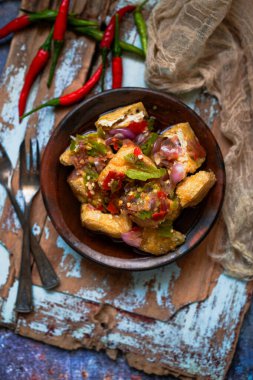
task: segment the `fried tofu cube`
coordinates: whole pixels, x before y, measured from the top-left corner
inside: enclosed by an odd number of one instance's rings
[[[206,154],[204,148],[200,144],[196,136],[189,123],[180,123],[175,125],[171,128],[162,134],[165,137],[171,137],[177,135],[182,149],[182,153],[180,153],[176,161],[182,163],[184,166],[186,174],[189,173],[194,173],[202,164],[205,160]]]
[[[133,143],[131,141],[127,141],[119,150],[109,162],[106,167],[102,170],[98,178],[98,182],[100,187],[102,187],[104,181],[110,171],[114,171],[113,172],[125,174],[128,170],[134,168],[133,164],[130,163],[125,160],[125,157],[130,154],[134,154],[134,149],[138,147]],[[142,154],[143,158],[143,163],[146,165],[150,166],[155,167],[155,165],[152,160],[148,157]]]
[[[120,238],[122,234],[130,231],[132,227],[132,223],[128,216],[122,214],[120,215],[114,215],[102,213],[101,211],[94,209],[91,205],[87,204],[82,204],[81,209],[81,221],[83,226],[91,230],[100,231],[112,237],[116,238]]]
[[[73,152],[68,148],[61,154],[60,159],[60,163],[65,166],[69,166],[73,165],[73,162],[74,152]]]
[[[142,239],[140,249],[146,252],[150,253],[154,255],[161,255],[176,249],[176,247],[184,243],[185,239],[185,235],[177,231],[173,230],[170,237],[163,237],[159,235],[159,231],[156,229],[148,228],[144,228],[142,234]]]
[[[112,112],[107,113],[99,117],[95,124],[97,128],[101,128],[106,131],[117,128],[125,128],[132,122],[140,122],[148,116],[147,112],[142,102],[139,102],[134,104],[119,108]]]
[[[87,201],[87,195],[88,197],[87,188],[84,182],[84,172],[79,170],[80,171],[74,170],[70,175],[67,180],[67,181],[70,186],[72,191],[77,199],[82,203]]]
[[[178,185],[176,189],[176,193],[180,201],[180,203],[183,208],[187,207],[191,207],[195,206],[202,201],[216,181],[215,174],[211,171],[199,171],[199,172],[186,178]]]

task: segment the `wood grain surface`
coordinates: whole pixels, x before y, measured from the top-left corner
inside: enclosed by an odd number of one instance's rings
[[[226,232],[221,218],[208,238],[191,254],[164,268],[146,272],[121,273],[106,269],[83,259],[58,236],[46,214],[40,194],[34,203],[32,214],[33,229],[54,266],[61,280],[59,288],[52,292],[47,292],[41,288],[37,270],[33,266],[35,312],[27,316],[16,316],[14,309],[22,236],[20,226],[4,192],[0,189],[1,228],[0,237],[2,245],[0,253],[3,264],[0,270],[0,324],[13,328],[18,334],[71,350],[81,347],[105,351],[111,357],[115,359],[119,351],[123,352],[129,364],[148,373],[163,375],[171,373],[184,378],[223,379],[233,356],[241,324],[252,293],[252,285],[226,277],[208,256],[208,251],[215,250]],[[48,28],[41,26],[37,28],[32,27],[14,36],[2,79],[0,91],[0,137],[9,154],[14,165],[18,162],[18,147],[24,137],[37,136],[42,150],[45,146],[52,130],[69,110],[46,109],[19,124],[17,109],[18,97],[26,70],[35,52],[48,32]],[[36,84],[29,99],[28,108],[39,104],[44,100],[79,87],[84,82],[91,63],[95,45],[92,41],[68,32],[65,46],[52,89],[47,90],[48,67]],[[228,142],[222,139],[219,133],[219,110],[216,101],[203,94],[198,94],[190,99],[183,99],[192,107],[211,125],[225,155]],[[84,17],[102,19],[116,7],[122,6],[123,1],[117,2],[88,0],[82,2],[72,1],[72,10]],[[125,72],[124,85],[144,86],[144,64],[139,60],[127,55],[124,61]],[[50,5],[56,8],[58,1],[23,1],[21,6],[31,9],[42,9]],[[123,37],[129,42],[139,42],[129,16],[123,26],[124,30]],[[17,193],[17,199],[23,204],[18,187],[18,165],[13,180],[13,185]],[[111,80],[108,69],[107,88]]]

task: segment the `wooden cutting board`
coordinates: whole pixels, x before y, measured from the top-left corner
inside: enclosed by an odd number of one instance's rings
[[[166,374],[170,373],[190,378],[223,379],[231,361],[243,318],[248,306],[252,290],[252,285],[226,277],[208,255],[209,250],[215,252],[218,244],[222,244],[226,232],[221,219],[207,239],[192,253],[172,264],[152,271],[129,273],[106,269],[82,258],[59,237],[48,218],[40,194],[35,201],[32,212],[33,230],[54,266],[61,281],[60,286],[54,291],[48,292],[42,289],[36,266],[33,266],[35,312],[28,316],[17,316],[14,311],[22,238],[22,230],[4,191],[0,189],[1,256],[0,279],[0,323],[14,329],[19,334],[67,349],[82,347],[105,350],[109,356],[115,358],[119,349],[124,353],[130,365],[149,373]],[[15,167],[17,163],[19,145],[26,132],[27,137],[36,135],[43,150],[53,129],[70,109],[58,110],[46,109],[19,124],[17,110],[18,98],[27,67],[48,32],[48,28],[42,25],[38,28],[30,28],[17,34],[13,39],[0,90],[0,139],[7,150]],[[95,46],[94,42],[68,32],[64,51],[58,67],[53,87],[49,92],[46,86],[48,67],[35,85],[29,100],[28,109],[44,100],[79,87],[84,81],[91,64]],[[204,118],[213,129],[225,155],[228,144],[219,135],[218,104],[205,94],[196,94],[185,100]],[[123,5],[123,1],[117,2],[88,0],[83,2],[73,1],[71,10],[85,18],[103,18],[115,8]],[[126,56],[124,60],[124,86],[144,86],[144,63],[136,57]],[[139,43],[131,17],[127,17],[123,24],[125,41]],[[49,6],[56,8],[57,1],[44,0],[39,2],[22,1],[22,7],[32,10],[44,9]],[[21,195],[18,189],[18,169],[12,180],[18,199],[22,205]],[[106,82],[109,89],[111,80],[109,69]]]

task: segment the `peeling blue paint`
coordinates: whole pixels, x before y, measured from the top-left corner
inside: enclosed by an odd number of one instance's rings
[[[175,356],[180,364],[180,367],[191,373],[206,375],[210,375],[210,378],[216,380],[223,378],[224,366],[222,358],[226,357],[231,349],[234,339],[234,330],[231,331],[231,321],[235,327],[239,321],[240,313],[246,301],[246,284],[223,275],[221,275],[215,288],[209,298],[200,304],[195,303],[180,311],[167,323],[156,321],[149,324],[148,329],[145,322],[137,321],[126,317],[118,322],[117,328],[121,333],[112,333],[108,335],[108,341],[114,345],[129,345],[129,335],[138,332],[139,340],[134,343],[134,348],[142,351],[151,349],[156,353],[161,353],[161,363],[174,367],[174,362]],[[220,345],[215,337],[217,330],[217,325],[222,330],[224,335]],[[202,373],[202,368],[209,368],[209,373]],[[219,355],[215,361],[213,355]],[[182,350],[182,347],[187,347],[187,350]],[[148,342],[152,342],[149,347]]]
[[[81,260],[82,260],[81,256],[68,246],[60,236],[58,236],[56,243],[57,247],[63,250],[63,253],[60,264],[59,263],[59,268],[61,271],[66,273],[66,277],[82,278],[81,277]]]
[[[116,307],[119,307],[120,309],[132,312],[139,308],[143,307],[148,301],[149,293],[153,291],[158,305],[163,308],[167,308],[172,314],[174,311],[174,307],[171,302],[170,293],[170,289],[173,285],[175,280],[179,277],[181,269],[174,263],[161,268],[143,272],[133,272],[131,275],[132,281],[128,283],[128,287],[110,302]]]
[[[81,39],[76,40],[72,40],[68,46],[68,50],[64,50],[63,58],[56,72],[55,81],[55,87],[53,96],[58,97],[62,94],[63,90],[69,86],[73,81],[77,73],[81,68],[83,63],[81,54],[78,54],[78,50],[85,42]],[[54,125],[55,119],[55,112],[53,107],[48,107],[39,111],[39,118],[37,128],[37,135],[39,143],[41,149],[46,145],[50,137],[52,129]]]
[[[10,255],[6,248],[0,243],[0,259],[1,263],[0,268],[0,288],[5,285],[6,282],[8,278],[10,265]]]
[[[45,239],[48,240],[50,236],[50,231],[48,227],[46,226],[44,227]]]
[[[1,311],[0,317],[0,321],[5,324],[14,324],[16,320],[16,314],[14,310],[15,309],[15,305],[17,293],[18,286],[18,282],[17,279],[9,290],[8,297],[7,299],[3,301]]]
[[[38,236],[39,236],[41,232],[41,228],[40,227],[37,223],[34,223],[33,227],[32,225],[32,231],[33,235]]]

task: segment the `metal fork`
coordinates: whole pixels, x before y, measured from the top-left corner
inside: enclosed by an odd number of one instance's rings
[[[44,252],[40,246],[35,236],[30,231],[30,235],[31,249],[36,262],[41,279],[43,286],[47,289],[51,289],[59,284],[59,280],[52,266]],[[0,183],[4,186],[14,208],[16,212],[22,227],[25,225],[24,216],[13,194],[11,184],[13,172],[13,168],[10,160],[5,150],[0,143]]]
[[[30,150],[29,154],[27,153],[24,140],[20,147],[20,188],[22,191],[25,205],[24,210],[23,242],[22,247],[21,263],[19,280],[19,284],[16,302],[16,311],[21,312],[31,312],[33,307],[32,292],[31,268],[30,255],[30,211],[33,199],[39,190],[40,185],[39,182],[39,159],[38,144],[36,144],[36,158],[35,160],[32,141],[30,139]]]

